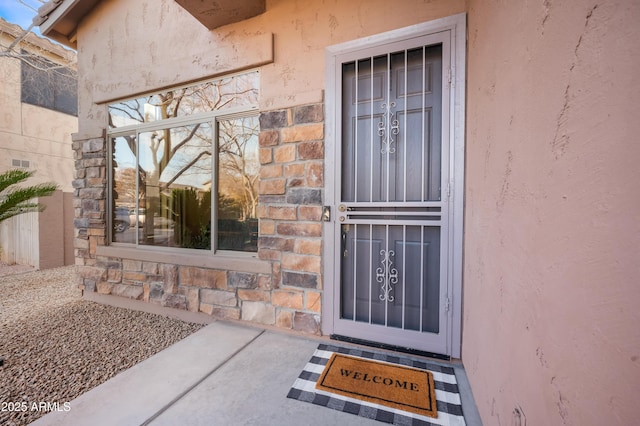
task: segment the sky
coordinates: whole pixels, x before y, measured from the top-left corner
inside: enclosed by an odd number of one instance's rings
[[[10,23],[19,25],[24,29],[28,28],[33,18],[37,14],[36,10],[42,5],[42,2],[38,0],[0,0],[0,16]],[[31,30],[40,35],[38,27],[35,27]]]

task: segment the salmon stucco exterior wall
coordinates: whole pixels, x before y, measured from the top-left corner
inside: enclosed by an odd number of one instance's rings
[[[329,284],[323,275],[321,208],[326,184],[324,153],[326,149],[325,51],[328,46],[460,13],[467,16],[466,71],[466,102],[463,265],[462,358],[483,422],[490,425],[629,425],[640,419],[640,407],[635,400],[640,391],[639,280],[640,215],[638,122],[634,110],[640,99],[639,4],[631,0],[540,2],[378,0],[269,0],[262,15],[209,31],[173,0],[117,0],[99,3],[77,25],[80,76],[80,129],[73,139],[76,156],[76,259],[85,291],[114,294],[206,313],[219,318],[240,319],[315,333],[322,318],[321,294]],[[149,92],[253,68],[260,69],[260,152],[259,251],[255,257],[218,259],[107,245],[107,116],[106,103]]]
[[[516,3],[473,1],[469,10],[467,140],[463,359],[484,424],[512,424],[522,410],[528,425],[565,425],[635,424],[640,416],[637,397],[640,393],[640,301],[638,260],[640,256],[640,167],[639,122],[633,117],[640,98],[640,47],[635,41],[640,39],[640,4],[627,1],[591,2],[587,1]]]
[[[78,30],[78,68],[85,85],[80,85],[79,108],[82,119],[79,135],[100,135],[107,120],[104,102],[227,73],[252,66],[261,66],[260,110],[265,111],[322,102],[324,87],[324,53],[327,46],[463,12],[464,1],[441,1],[404,0],[396,7],[383,0],[327,1],[314,0],[310,1],[270,0],[266,12],[251,19],[209,31],[174,1],[162,0],[152,2],[136,0],[99,2],[90,15],[81,21]]]

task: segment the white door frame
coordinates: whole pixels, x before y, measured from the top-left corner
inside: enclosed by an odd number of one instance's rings
[[[340,135],[337,131],[341,122],[338,91],[341,83],[336,76],[337,57],[343,54],[432,34],[445,32],[449,34],[451,50],[451,62],[448,75],[442,77],[450,80],[449,115],[450,119],[448,133],[443,128],[443,134],[449,134],[451,164],[448,182],[442,182],[443,191],[449,192],[449,221],[451,228],[448,235],[448,269],[447,298],[450,317],[447,339],[447,354],[453,358],[461,358],[462,286],[464,176],[466,44],[466,14],[459,14],[331,46],[326,49],[325,126],[325,205],[336,205],[337,187],[341,183],[337,177],[336,150],[341,147]],[[339,282],[334,282],[335,270],[340,266],[334,264],[337,243],[334,230],[338,212],[332,211],[331,220],[324,225],[324,249],[322,330],[324,334],[333,334],[334,326],[334,310],[340,308],[334,304],[335,291],[339,288]]]

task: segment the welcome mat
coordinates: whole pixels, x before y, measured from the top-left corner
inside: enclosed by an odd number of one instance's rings
[[[416,360],[410,358],[384,354],[366,350],[348,348],[332,345],[320,344],[289,391],[287,397],[303,401],[391,424],[425,426],[438,425],[465,426],[459,392],[453,368]],[[334,386],[330,379],[326,380],[325,368],[334,354],[356,357],[359,362],[378,361],[391,364],[401,368],[406,367],[430,372],[435,391],[435,405],[437,409],[437,417],[431,417],[425,414],[419,414],[394,406],[370,399],[364,400],[349,396],[335,389],[325,390],[320,382],[320,388],[315,387],[323,375],[325,385]],[[340,366],[344,358],[340,355],[332,361],[341,375]],[[381,374],[374,374],[377,376],[376,381],[384,383],[384,378],[391,379]],[[405,389],[405,380],[400,380],[400,384],[394,382],[393,385]],[[355,381],[363,381],[365,372],[362,372]],[[413,383],[407,379],[406,388],[411,389]],[[349,371],[349,376],[355,376],[355,369]],[[373,377],[370,372],[366,379],[373,381]],[[413,389],[421,385],[415,382]],[[387,386],[391,386],[390,381],[386,380]]]
[[[415,413],[437,418],[437,413],[433,374],[429,371],[362,358],[335,353],[332,354],[316,384],[316,389],[322,390],[356,398],[390,407],[397,408]]]

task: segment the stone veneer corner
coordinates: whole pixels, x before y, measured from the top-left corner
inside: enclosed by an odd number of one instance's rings
[[[320,335],[322,280],[322,214],[324,175],[324,117],[323,104],[312,104],[260,113],[259,155],[261,166],[259,185],[259,227],[258,258],[271,264],[271,273],[244,272],[99,255],[96,248],[107,244],[107,145],[105,136],[93,137],[74,136],[73,146],[75,163],[74,196],[75,256],[79,271],[79,285],[83,291],[120,296],[178,309],[205,313],[220,319],[242,320]]]

